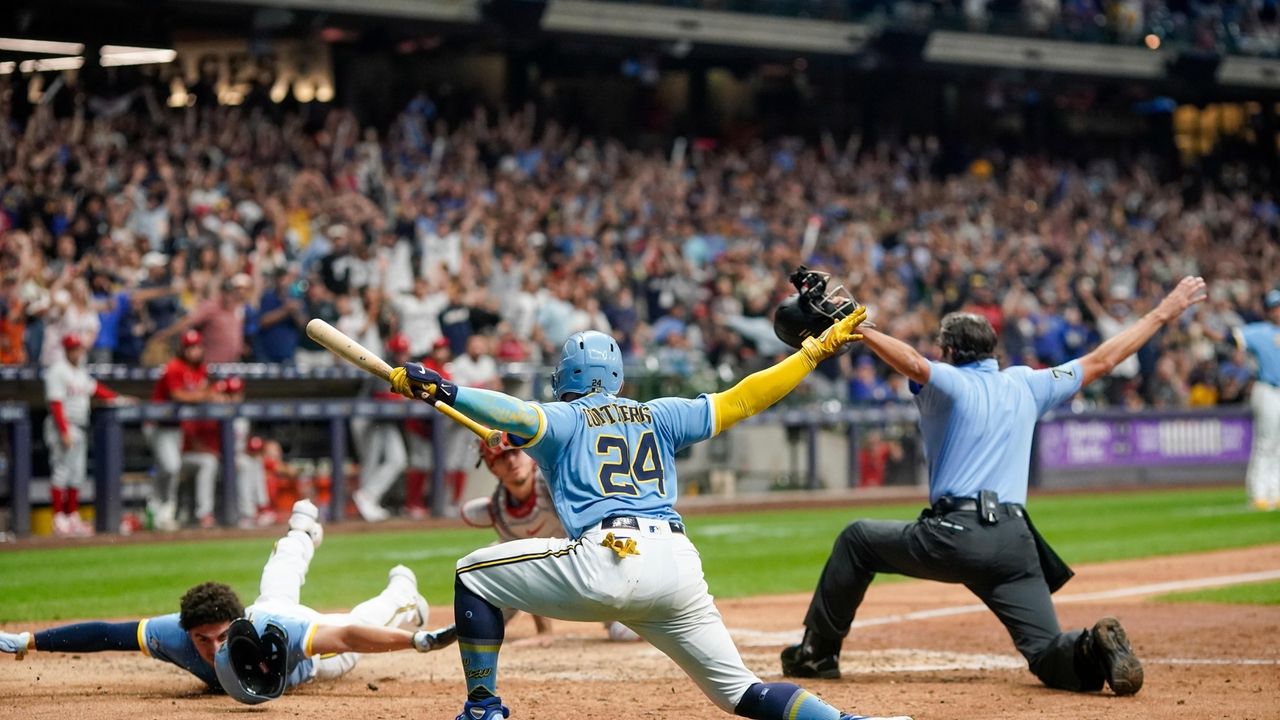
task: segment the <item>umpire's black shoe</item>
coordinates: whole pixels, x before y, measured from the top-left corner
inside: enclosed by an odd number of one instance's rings
[[[839,679],[841,675],[839,667],[839,643],[822,642],[807,630],[803,642],[786,648],[781,653],[781,663],[784,676],[798,678]]]
[[[1141,663],[1133,652],[1126,634],[1119,621],[1111,616],[1098,621],[1089,632],[1089,652],[1097,662],[1108,684],[1116,695],[1132,695],[1139,691],[1143,685],[1144,675]]]

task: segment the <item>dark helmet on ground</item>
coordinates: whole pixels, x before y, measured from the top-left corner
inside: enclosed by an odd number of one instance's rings
[[[268,622],[260,636],[250,619],[240,618],[233,621],[227,631],[227,639],[215,655],[215,670],[219,683],[228,696],[244,704],[259,704],[282,696],[287,677],[288,633],[276,623]]]
[[[775,334],[781,341],[798,350],[806,338],[818,336],[835,322],[849,315],[858,305],[842,283],[831,288],[829,273],[811,270],[802,265],[788,278],[798,291],[784,300],[776,310],[773,323]]]

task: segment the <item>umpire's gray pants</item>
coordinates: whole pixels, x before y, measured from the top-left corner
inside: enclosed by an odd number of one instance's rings
[[[1083,630],[1061,632],[1030,530],[1019,506],[1001,505],[998,525],[981,525],[975,511],[954,511],[938,517],[927,510],[916,522],[860,520],[848,525],[836,540],[805,619],[806,628],[821,638],[834,639],[847,636],[855,613],[876,573],[884,572],[965,585],[991,609],[1003,623],[1034,674],[1047,686],[1070,690],[1100,690],[1102,678],[1086,670],[1084,678],[1075,666],[1075,649]]]

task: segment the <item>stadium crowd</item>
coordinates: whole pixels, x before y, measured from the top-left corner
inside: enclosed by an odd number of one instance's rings
[[[972,31],[1037,35],[1064,40],[1137,44],[1151,34],[1160,39],[1156,46],[1167,43],[1199,51],[1275,57],[1280,54],[1280,27],[1275,0],[1250,0],[1221,2],[1170,0],[658,0],[673,6],[838,20],[965,28]]]
[[[732,378],[783,350],[770,331],[769,311],[788,292],[787,271],[802,263],[830,271],[897,334],[928,350],[938,315],[965,307],[987,315],[1000,332],[1006,361],[1048,366],[1078,356],[1150,307],[1173,278],[1198,272],[1211,281],[1213,302],[1119,370],[1098,403],[1164,407],[1238,402],[1250,376],[1243,357],[1217,341],[1231,327],[1261,315],[1260,295],[1275,281],[1279,214],[1274,195],[1208,184],[1198,194],[1159,180],[1149,164],[1100,161],[1084,166],[1027,157],[982,156],[961,174],[938,175],[939,144],[929,139],[895,146],[782,141],[739,149],[696,143],[685,152],[645,153],[520,113],[493,115],[479,109],[465,122],[446,128],[426,97],[418,97],[386,132],[360,127],[351,113],[334,108],[318,119],[220,106],[171,111],[142,101],[123,112],[93,111],[82,103],[60,118],[49,102],[0,127],[0,306],[0,363],[48,366],[61,357],[65,335],[80,335],[95,362],[161,364],[187,328],[202,330],[206,363],[257,361],[314,367],[334,363],[301,329],[309,317],[325,318],[378,352],[396,331],[408,337],[411,355],[424,358],[441,339],[453,354],[537,364],[575,329],[595,328],[616,334],[631,362],[685,377]],[[826,376],[857,402],[882,402],[906,396],[906,387],[874,365],[850,357]]]

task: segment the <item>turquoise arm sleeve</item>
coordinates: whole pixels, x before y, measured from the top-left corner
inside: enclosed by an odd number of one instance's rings
[[[454,407],[470,418],[496,429],[512,433],[526,439],[535,437],[539,432],[542,421],[542,416],[533,404],[499,392],[459,386]]]

